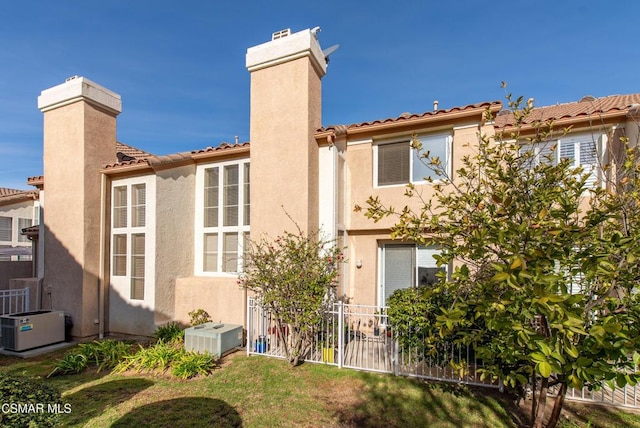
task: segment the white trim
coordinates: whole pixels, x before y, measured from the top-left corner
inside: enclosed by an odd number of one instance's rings
[[[374,142],[374,140],[370,138],[369,139],[357,140],[348,141],[347,146],[354,146],[364,144],[373,144]]]
[[[37,101],[39,109],[44,112],[79,101],[84,100],[103,107],[117,114],[122,111],[122,103],[121,96],[96,83],[84,77],[75,76],[70,78],[64,83],[42,91]]]
[[[318,160],[319,171],[318,184],[318,205],[319,213],[318,211],[319,228],[328,239],[334,239],[336,235],[337,211],[339,208],[337,203],[338,193],[337,185],[339,185],[337,178],[337,150],[332,150],[331,146],[319,147]]]
[[[413,181],[414,150],[410,147],[409,175],[409,180],[405,183],[382,185],[378,185],[378,147],[381,145],[407,142],[411,143],[413,136],[405,136],[401,137],[385,138],[374,141],[372,145],[373,157],[373,188],[382,188],[405,187],[410,183],[418,185],[432,184],[425,180]],[[446,138],[446,168],[447,174],[452,175],[452,156],[453,136],[451,132],[435,132],[433,133],[424,133],[416,134],[417,139],[432,137],[442,137]],[[434,178],[433,183],[441,181]]]
[[[235,232],[239,233],[238,244],[238,258],[240,259],[244,248],[243,237],[245,233],[250,233],[250,225],[244,225],[244,203],[245,199],[244,188],[244,164],[251,164],[248,158],[230,161],[200,164],[196,167],[195,190],[195,211],[194,234],[194,275],[198,276],[219,277],[237,277],[238,272],[210,272],[204,270],[203,256],[204,252],[204,235],[208,233],[217,233],[218,247],[217,266],[222,267],[223,247],[223,237],[225,232]],[[204,227],[204,196],[205,170],[213,168],[220,168],[219,180],[223,180],[222,172],[225,166],[238,165],[238,226],[230,226]],[[222,213],[224,191],[221,186],[218,195],[218,202],[219,212]]]
[[[476,122],[473,123],[465,125],[458,125],[453,127],[453,131],[460,130],[474,128],[480,129],[480,125]]]
[[[112,180],[110,191],[111,199],[110,220],[109,255],[110,265],[109,274],[112,291],[118,294],[122,300],[128,304],[148,309],[154,312],[155,304],[155,266],[156,232],[155,228],[156,210],[156,185],[155,174],[136,177]],[[144,299],[131,299],[131,255],[132,247],[130,237],[135,234],[145,234],[145,252]],[[132,185],[145,184],[145,226],[131,227]],[[113,213],[114,189],[123,186],[127,186],[127,220],[126,227],[113,228],[113,222],[114,218]],[[127,247],[126,276],[113,276],[114,268],[113,263],[114,235],[123,235],[127,235]]]
[[[253,47],[247,48],[246,61],[246,68],[251,72],[255,71],[301,58],[308,57],[315,63],[322,75],[326,74],[327,62],[314,31],[310,29],[306,29]]]

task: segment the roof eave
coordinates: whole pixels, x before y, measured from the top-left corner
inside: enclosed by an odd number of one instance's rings
[[[626,120],[628,111],[624,110],[616,110],[607,112],[601,112],[585,115],[567,117],[563,117],[555,119],[549,119],[554,129],[569,128],[567,127],[578,128],[600,126],[604,125],[609,126],[620,122]],[[546,121],[540,121],[533,123],[528,123],[518,126],[510,124],[495,128],[502,132],[512,132],[517,130],[521,134],[531,134],[542,128],[547,128]]]
[[[484,122],[484,115],[487,110],[493,115],[502,109],[502,103],[498,102],[491,102],[477,107],[465,108],[454,111],[447,111],[415,118],[409,118],[405,120],[398,119],[391,122],[368,124],[355,127],[349,127],[346,132],[350,136],[375,133],[382,133],[395,132],[419,128],[427,126],[432,126],[439,123],[444,123],[458,121],[474,117],[478,117],[480,122]]]

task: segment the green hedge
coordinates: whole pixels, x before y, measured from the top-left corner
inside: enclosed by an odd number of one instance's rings
[[[62,403],[60,391],[36,378],[30,378],[25,376],[15,375],[0,372],[0,426],[5,427],[55,427],[58,422],[58,412],[71,411]]]

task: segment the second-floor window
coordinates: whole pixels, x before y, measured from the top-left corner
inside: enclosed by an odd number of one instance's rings
[[[557,140],[532,144],[523,145],[522,150],[533,152],[532,167],[549,159],[556,164],[561,159],[571,159],[573,167],[581,167],[584,174],[588,174],[586,186],[593,187],[598,181],[598,175],[599,153],[597,139],[590,135],[581,136],[577,135]]]
[[[244,250],[248,247],[250,237],[249,233],[250,213],[250,165],[248,160],[243,160],[210,165],[203,165],[198,168],[197,186],[196,249],[196,273],[204,274],[209,273],[235,273],[241,271]]]
[[[428,179],[437,180],[438,176],[436,172],[436,167],[430,164],[430,159],[438,158],[440,167],[449,174],[451,166],[450,154],[451,150],[451,136],[447,134],[429,134],[417,136],[422,146],[422,151],[412,149],[410,139],[390,142],[382,142],[375,146],[375,181],[377,186],[384,186],[423,182]],[[428,152],[429,159],[422,159],[421,155]]]

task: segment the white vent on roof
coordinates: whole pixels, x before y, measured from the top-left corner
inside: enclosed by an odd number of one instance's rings
[[[273,33],[272,36],[272,41],[275,40],[289,36],[291,33],[290,27]]]

